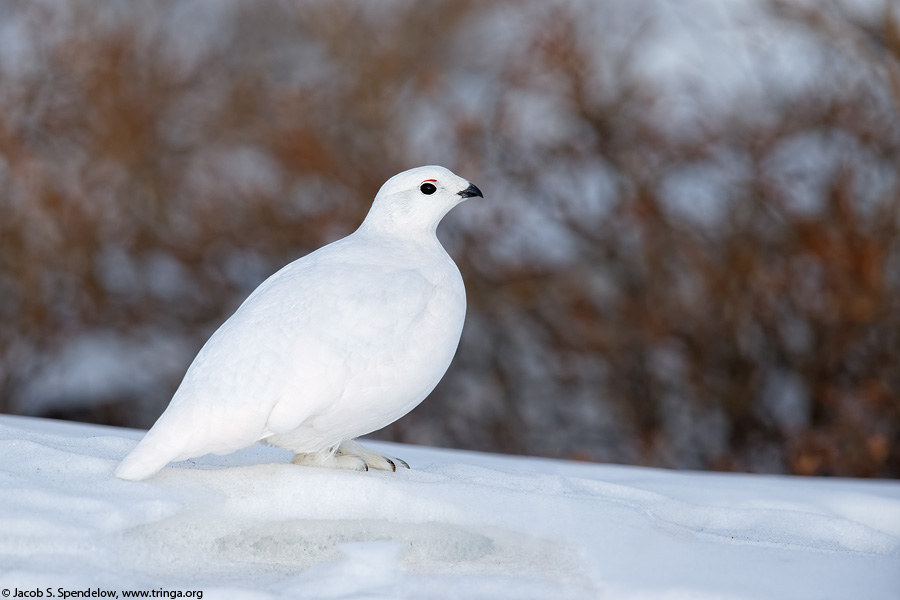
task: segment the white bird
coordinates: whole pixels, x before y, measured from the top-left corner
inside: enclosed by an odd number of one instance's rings
[[[443,216],[461,201],[483,194],[477,187],[441,166],[425,166],[400,173],[384,183],[364,221],[354,233],[287,265],[263,282],[210,338],[194,360],[166,410],[133,451],[125,457],[114,473],[122,479],[141,480],[152,476],[169,463],[211,453],[226,454],[262,441],[294,451],[294,464],[339,468],[396,470],[407,463],[366,450],[352,439],[386,426],[412,410],[433,390],[448,368],[458,346],[466,310],[465,288],[459,270],[437,239],[436,229]]]

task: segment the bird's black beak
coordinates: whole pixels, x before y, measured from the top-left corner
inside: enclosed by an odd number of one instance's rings
[[[457,194],[464,198],[469,198],[477,196],[483,198],[483,195],[479,188],[473,184],[470,183],[468,187]]]

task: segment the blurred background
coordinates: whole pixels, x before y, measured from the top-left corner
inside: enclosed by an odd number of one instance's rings
[[[201,344],[261,281],[279,267],[356,229],[382,182],[402,169],[440,163],[480,186],[486,196],[452,211],[438,233],[467,281],[469,313],[457,357],[441,384],[418,409],[374,437],[426,445],[663,467],[840,476],[900,477],[900,8],[892,1],[466,1],[87,1],[0,1],[0,412],[147,428],[162,411]]]

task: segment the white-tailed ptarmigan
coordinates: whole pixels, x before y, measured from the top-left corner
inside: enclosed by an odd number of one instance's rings
[[[407,463],[366,450],[352,439],[391,424],[414,408],[432,391],[451,363],[459,342],[467,306],[461,274],[436,237],[436,227],[447,212],[468,198],[483,195],[477,187],[438,165],[408,170],[391,178],[381,187],[365,220],[355,232],[282,268],[261,284],[201,348],[164,413],[114,473],[122,479],[141,480],[152,476],[169,463],[211,453],[226,454],[262,441],[294,451],[296,464],[339,468],[396,470]]]

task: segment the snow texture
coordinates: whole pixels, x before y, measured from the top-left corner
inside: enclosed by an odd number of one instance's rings
[[[170,466],[149,482],[133,483],[114,478],[113,468],[143,432],[22,417],[0,416],[0,589],[135,589],[202,590],[205,598],[395,598],[824,599],[896,599],[900,590],[900,482],[678,472],[492,455],[369,442],[372,448],[407,459],[414,470],[391,473],[309,468],[288,464],[292,453],[264,445],[226,456],[210,456]]]

